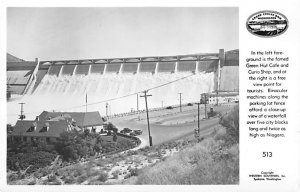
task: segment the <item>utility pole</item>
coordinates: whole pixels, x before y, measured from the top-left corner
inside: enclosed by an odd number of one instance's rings
[[[87,98],[87,93],[86,96],[86,114],[87,112],[87,101],[88,103]]]
[[[106,117],[108,117],[108,103],[106,101]]]
[[[110,117],[112,113],[111,110],[111,105],[109,105],[109,115]]]
[[[221,67],[225,66],[224,65],[225,59],[224,49],[220,49],[219,52],[219,59],[217,73],[217,83],[216,94],[217,98],[216,103],[217,107],[219,104],[219,94],[220,88],[221,72]]]
[[[219,91],[217,89],[216,95],[217,99],[216,97],[216,104],[218,107],[219,103]]]
[[[141,97],[145,97],[146,108],[147,120],[148,129],[149,139],[149,145],[152,146],[152,139],[150,131],[149,119],[148,108],[147,101],[147,97],[152,96],[153,95],[147,95],[147,90],[144,91],[144,96],[139,96]]]
[[[194,130],[195,132],[195,136],[197,139],[199,143],[200,131],[200,102],[195,104],[199,105],[198,106],[198,127]]]
[[[205,117],[207,120],[207,105],[206,94],[205,92],[204,97],[205,111]]]
[[[180,96],[180,112],[182,112],[181,101],[181,97],[182,93],[178,93]]]
[[[163,101],[161,101],[162,107],[163,109]]]
[[[198,129],[200,129],[200,103],[196,103],[198,106]]]
[[[137,92],[136,96],[137,94],[137,111],[139,111],[139,99],[138,101],[139,96]]]
[[[23,114],[24,110],[23,112],[23,105],[26,103],[19,103],[21,106],[21,112],[20,110],[21,114],[19,117],[19,119],[23,120],[24,118],[25,120],[25,115]]]

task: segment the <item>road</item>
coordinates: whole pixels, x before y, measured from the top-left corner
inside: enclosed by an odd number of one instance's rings
[[[197,116],[197,109],[195,106],[189,108],[187,107],[183,108],[183,112],[177,112],[178,109],[157,111],[149,113],[150,119],[150,127],[153,145],[156,145],[170,141],[186,137],[194,133],[194,129],[198,127]],[[143,131],[143,135],[138,136],[147,141],[149,141],[148,135],[147,122],[146,124],[145,114],[140,114],[138,115],[134,115],[123,117],[111,119],[110,121],[117,126],[119,130],[125,127],[132,129],[139,129]],[[219,118],[210,118],[212,119],[200,120],[200,137],[205,134],[209,134],[217,126],[219,122]],[[225,112],[230,110],[233,105],[231,106],[221,106],[216,108],[216,112],[217,111]],[[200,113],[200,117],[204,117],[203,108]],[[140,118],[141,120],[137,120]]]

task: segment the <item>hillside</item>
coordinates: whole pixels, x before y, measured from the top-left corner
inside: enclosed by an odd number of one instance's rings
[[[7,62],[21,62],[26,60],[24,60],[19,58],[8,53],[7,54]]]
[[[128,150],[120,153],[103,155],[99,157],[79,160],[75,164],[64,162],[60,160],[52,162],[50,166],[38,169],[37,171],[29,173],[18,174],[18,172],[9,172],[7,176],[8,180],[8,184],[17,185],[31,184],[44,185],[78,184],[89,185],[118,184],[147,184],[160,184],[167,185],[182,184],[186,185],[193,184],[239,184],[239,178],[239,111],[237,104],[231,112],[223,115],[220,119],[220,124],[215,126],[213,131],[205,137],[198,140],[193,136],[151,147],[147,147],[132,151]]]
[[[151,167],[147,167],[142,169],[138,172],[137,177],[133,178],[126,183],[131,184],[142,184],[181,185],[217,184],[238,184],[239,180],[239,110],[237,105],[230,113],[221,117],[219,128],[215,128],[215,133],[212,133],[212,137],[205,139],[199,143],[193,143],[188,147],[169,158],[167,158]]]

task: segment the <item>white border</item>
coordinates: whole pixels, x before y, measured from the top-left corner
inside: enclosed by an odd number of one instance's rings
[[[0,60],[2,64],[1,76],[1,81],[6,83],[6,74],[5,70],[6,62],[6,7],[112,7],[203,7],[239,7],[240,19],[239,43],[240,57],[240,115],[241,129],[243,128],[242,124],[246,119],[246,105],[243,101],[245,97],[245,90],[248,83],[244,77],[247,77],[246,70],[243,66],[243,61],[250,49],[280,49],[287,50],[291,58],[291,63],[289,78],[289,83],[290,102],[294,104],[289,106],[289,114],[290,120],[289,133],[296,135],[288,141],[282,144],[283,150],[287,150],[291,151],[290,157],[282,157],[284,161],[279,159],[269,164],[284,170],[288,170],[292,177],[288,178],[288,182],[278,183],[266,183],[259,184],[250,182],[246,174],[249,169],[254,171],[256,166],[260,165],[259,151],[263,148],[272,147],[273,143],[263,146],[264,143],[252,142],[247,136],[246,131],[240,130],[240,185],[219,185],[179,186],[175,185],[165,186],[159,186],[155,185],[147,186],[122,185],[106,186],[22,186],[7,186],[5,169],[6,165],[6,135],[4,134],[6,121],[6,107],[1,108],[1,117],[0,122],[2,126],[2,131],[0,135],[1,147],[1,158],[0,191],[24,191],[28,190],[33,191],[88,191],[92,190],[113,191],[201,191],[259,191],[300,191],[300,183],[299,148],[300,144],[299,137],[299,130],[300,124],[296,121],[300,116],[300,111],[295,107],[299,105],[299,88],[296,88],[299,81],[300,62],[297,60],[300,50],[299,42],[300,26],[300,16],[299,14],[300,4],[298,0],[272,1],[254,0],[242,3],[243,2],[230,0],[224,1],[195,1],[191,0],[181,1],[173,1],[169,0],[161,1],[156,0],[148,1],[142,1],[138,0],[132,1],[102,1],[90,0],[64,1],[54,0],[39,1],[37,0],[9,0],[0,2],[0,38],[1,56]],[[284,14],[288,18],[290,26],[286,32],[280,36],[268,40],[251,35],[246,29],[244,24],[247,18],[252,14],[261,10],[273,10]],[[4,96],[6,89],[5,84],[3,83],[1,85],[2,96]],[[5,97],[1,97],[1,106],[6,106]]]

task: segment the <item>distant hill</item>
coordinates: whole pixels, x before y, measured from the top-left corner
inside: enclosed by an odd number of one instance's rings
[[[25,60],[18,58],[8,53],[7,54],[7,62],[20,62],[25,61]]]

